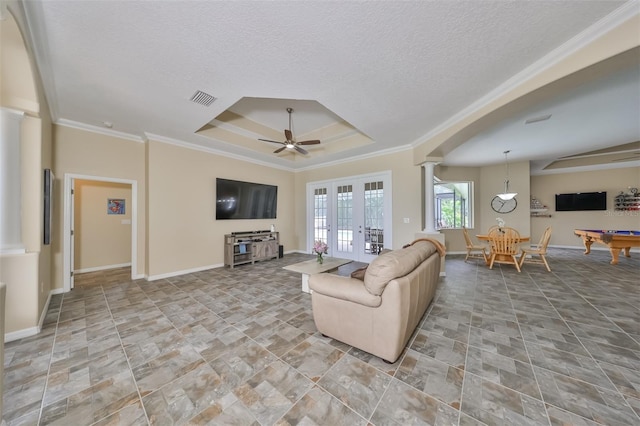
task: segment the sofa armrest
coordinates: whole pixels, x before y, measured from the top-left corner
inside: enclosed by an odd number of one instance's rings
[[[370,307],[379,307],[382,300],[380,296],[373,295],[366,290],[363,281],[354,278],[330,274],[314,274],[309,277],[309,286],[313,291],[326,296],[351,302]]]

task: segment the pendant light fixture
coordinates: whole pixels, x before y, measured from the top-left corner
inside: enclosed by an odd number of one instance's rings
[[[509,192],[509,165],[507,156],[510,151],[511,150],[508,150],[504,151],[505,158],[505,162],[506,176],[504,182],[504,192],[502,193],[498,193],[497,195],[500,199],[505,200],[510,200],[514,198],[517,194],[518,193],[513,192]]]

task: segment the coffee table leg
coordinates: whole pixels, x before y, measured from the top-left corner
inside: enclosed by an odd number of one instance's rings
[[[302,291],[306,293],[310,293],[309,284],[309,274],[304,274],[303,272],[302,277]]]

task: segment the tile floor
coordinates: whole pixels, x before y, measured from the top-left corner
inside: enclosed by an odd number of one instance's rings
[[[482,264],[464,262],[460,256],[448,256],[446,278],[441,280],[435,299],[400,359],[393,365],[315,332],[309,295],[300,292],[300,275],[281,269],[285,265],[312,257],[299,254],[287,255],[282,259],[229,269],[220,268],[151,282],[129,280],[126,269],[79,276],[76,290],[53,297],[41,334],[6,344],[5,366],[4,419],[10,425],[52,424],[75,425],[216,424],[257,425],[402,425],[415,424],[446,425],[549,425],[640,424],[640,256],[636,253],[612,267],[607,251],[595,251],[587,257],[578,250],[550,249],[552,274],[539,265],[526,265],[520,275],[508,264],[489,270]]]

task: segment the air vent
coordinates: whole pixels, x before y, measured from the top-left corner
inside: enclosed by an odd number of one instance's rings
[[[215,97],[199,90],[194,93],[190,100],[195,103],[197,103],[208,107],[209,106],[217,99]]]

